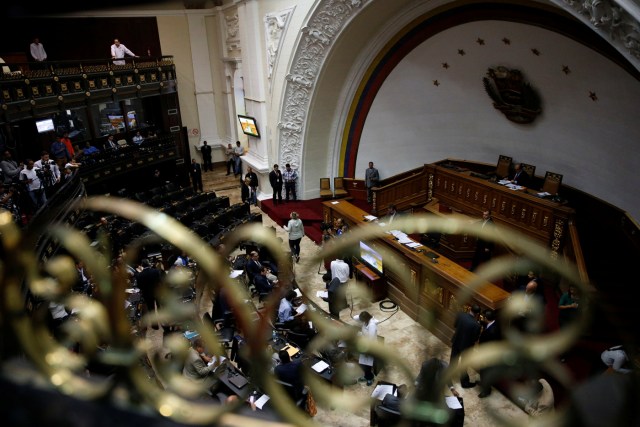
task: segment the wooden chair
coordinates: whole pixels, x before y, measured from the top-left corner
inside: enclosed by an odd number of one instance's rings
[[[555,173],[547,171],[545,175],[544,183],[543,184],[542,191],[555,195],[557,194],[561,185],[562,180],[563,176],[562,174]]]
[[[329,199],[333,198],[333,192],[331,189],[330,178],[320,178],[320,197],[323,199]]]
[[[532,180],[535,178],[535,174],[536,166],[528,164],[522,163],[521,164],[522,170],[528,174],[530,180]]]
[[[334,197],[336,198],[340,198],[348,196],[348,192],[344,187],[344,178],[342,177],[334,177]]]
[[[499,157],[496,169],[495,174],[499,179],[505,178],[509,176],[512,162],[512,157],[507,156],[503,155],[499,155]]]

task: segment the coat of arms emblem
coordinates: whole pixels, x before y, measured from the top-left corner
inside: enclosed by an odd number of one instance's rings
[[[495,68],[489,68],[487,76],[483,78],[484,88],[493,101],[493,106],[504,114],[508,120],[521,124],[527,124],[533,122],[537,116],[541,113],[540,100],[539,96],[529,83],[525,82],[522,74],[519,70],[509,69],[503,66],[499,66]]]

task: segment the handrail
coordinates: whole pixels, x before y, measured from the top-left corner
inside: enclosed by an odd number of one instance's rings
[[[582,250],[578,231],[574,221],[570,221],[568,226],[569,240],[568,244],[565,249],[565,254],[569,259],[572,262],[576,265],[580,278],[583,283],[590,283],[589,280],[586,264]]]

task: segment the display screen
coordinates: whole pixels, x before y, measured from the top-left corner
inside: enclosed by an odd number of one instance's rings
[[[127,122],[129,129],[133,129],[137,128],[137,119],[135,111],[131,111],[127,112]]]
[[[383,268],[382,255],[366,244],[360,240],[360,257],[362,261],[375,270],[379,273],[383,275]]]
[[[38,121],[34,122],[36,123],[38,133],[43,133],[47,132],[52,131],[55,129],[53,119],[47,119]]]
[[[243,133],[247,135],[256,137],[260,137],[255,118],[247,116],[242,115],[238,115],[238,116]]]
[[[124,129],[125,125],[124,124],[124,116],[122,115],[108,115],[109,122],[113,129]]]

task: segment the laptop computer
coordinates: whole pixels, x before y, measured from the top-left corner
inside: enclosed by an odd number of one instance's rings
[[[248,382],[248,381],[244,376],[240,375],[234,375],[229,377],[229,382],[233,385],[239,389],[242,389]]]

